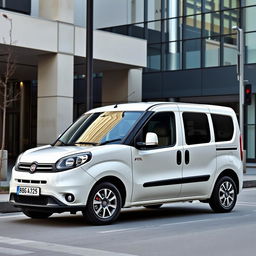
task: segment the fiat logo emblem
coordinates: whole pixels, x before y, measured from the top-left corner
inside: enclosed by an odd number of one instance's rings
[[[30,172],[33,173],[36,171],[37,167],[37,163],[32,163],[30,167]]]

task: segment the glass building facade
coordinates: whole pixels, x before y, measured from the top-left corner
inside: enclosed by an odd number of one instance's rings
[[[256,0],[131,0],[127,0],[127,23],[114,26],[102,28],[107,31],[140,38],[147,40],[148,57],[147,66],[143,73],[143,100],[175,100],[216,104],[231,106],[238,114],[238,82],[236,77],[237,51],[237,34],[231,27],[238,26],[244,29],[245,45],[245,79],[252,83],[253,93],[252,105],[245,108],[245,145],[248,161],[256,161],[256,131],[255,127],[256,119],[255,103],[256,81],[256,25],[255,21],[256,11]]]
[[[245,32],[246,54],[246,63],[256,63],[256,47],[255,43],[256,35],[256,25],[254,21],[254,16],[256,13],[256,0],[151,0],[133,0],[129,1],[130,7],[127,11],[130,23],[123,25],[104,28],[104,30],[145,39],[148,41],[148,66],[145,72],[168,71],[211,67],[222,66],[235,65],[237,61],[236,54],[236,33],[231,27],[236,26],[243,27]]]

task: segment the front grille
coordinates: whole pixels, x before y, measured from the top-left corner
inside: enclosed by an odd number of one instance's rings
[[[45,180],[33,180],[19,179],[15,179],[15,181],[19,183],[32,184],[47,184],[47,181]]]
[[[50,172],[55,171],[55,165],[53,164],[44,164],[38,163],[36,168],[35,172]],[[20,171],[30,172],[30,168],[33,163],[19,163],[17,170]]]
[[[22,196],[14,194],[13,194],[11,199],[12,199],[17,203],[27,204],[32,205],[47,205],[48,203],[48,197],[46,196],[40,195],[42,196]]]

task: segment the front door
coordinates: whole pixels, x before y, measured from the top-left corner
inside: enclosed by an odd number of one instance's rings
[[[165,112],[158,112],[154,114],[141,130],[135,140],[138,142],[145,142],[145,137],[148,132],[153,132],[157,134],[159,143],[157,147],[151,148],[138,149],[134,147],[132,154],[133,168],[133,190],[132,201],[133,203],[150,201],[155,200],[162,200],[179,197],[181,187],[180,180],[182,176],[182,172],[181,153],[182,147],[180,131],[180,119],[176,107],[173,107],[173,111]]]

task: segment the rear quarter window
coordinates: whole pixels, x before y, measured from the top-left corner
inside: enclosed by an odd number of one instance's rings
[[[213,123],[215,137],[215,141],[218,142],[230,141],[232,139],[234,132],[234,128],[233,121],[231,117],[226,115],[212,114],[211,115]]]

